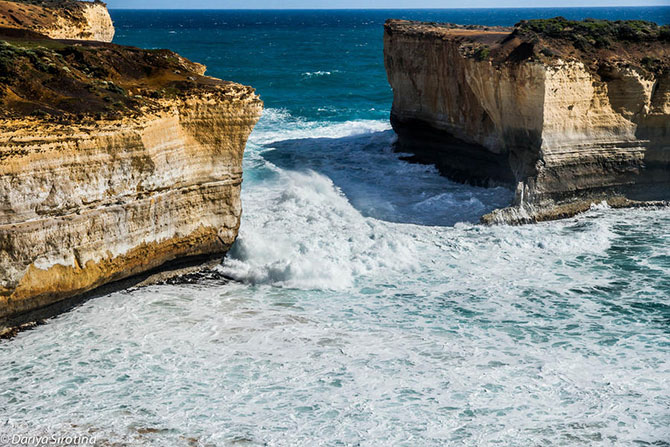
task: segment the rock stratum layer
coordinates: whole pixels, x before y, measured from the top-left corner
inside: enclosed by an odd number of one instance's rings
[[[262,110],[262,103],[252,88],[204,76],[204,68],[166,50],[143,50],[108,44],[49,40],[32,34],[0,31],[0,329],[20,323],[21,316],[36,309],[180,259],[224,254],[236,238],[241,212],[242,157],[246,141]]]
[[[67,39],[90,40],[108,42],[112,41],[115,31],[111,18],[105,4],[98,1],[93,2],[69,0],[54,0],[10,1],[0,0],[0,27],[31,30],[55,39]]]
[[[414,153],[417,161],[435,163],[442,173],[457,180],[479,184],[504,184],[516,189],[515,201],[510,208],[496,211],[483,217],[484,222],[522,223],[565,217],[587,209],[595,201],[608,200],[613,207],[670,200],[670,29],[643,22],[571,22],[558,18],[550,21],[522,22],[514,28],[487,28],[390,20],[385,24],[384,51],[388,79],[395,93],[390,120],[398,135],[399,150]]]

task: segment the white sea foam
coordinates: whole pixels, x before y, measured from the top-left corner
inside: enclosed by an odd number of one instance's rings
[[[268,108],[263,111],[263,116],[251,136],[249,149],[253,151],[255,147],[277,141],[304,138],[337,138],[392,129],[388,122],[375,120],[363,120],[335,122],[308,121],[302,118],[292,116],[287,110]]]
[[[591,210],[605,210],[610,209],[610,207],[606,200],[604,200],[598,203],[592,203],[590,207]]]
[[[308,78],[315,77],[330,76],[331,74],[340,72],[338,70],[334,70],[332,71],[323,71],[305,72],[301,75]]]
[[[107,441],[143,446],[178,445],[187,437],[202,445],[311,445],[315,444],[406,445],[539,445],[550,439],[553,445],[623,446],[668,440],[668,397],[665,385],[670,369],[666,329],[657,312],[635,304],[657,302],[663,277],[640,268],[623,274],[606,266],[615,258],[648,259],[665,275],[669,273],[663,246],[652,244],[645,256],[636,255],[635,240],[670,232],[669,211],[615,211],[594,220],[588,217],[526,227],[483,227],[467,224],[444,228],[382,222],[359,217],[327,179],[313,173],[287,174],[285,201],[297,210],[331,202],[345,222],[359,222],[345,233],[358,242],[371,235],[406,246],[387,251],[371,242],[358,253],[334,232],[313,234],[312,239],[335,239],[303,247],[302,256],[336,254],[321,270],[303,263],[287,276],[280,267],[277,281],[297,283],[328,272],[334,285],[353,280],[354,285],[346,289],[301,291],[282,288],[210,283],[179,286],[158,286],[114,294],[85,305],[0,346],[3,422],[1,431],[20,432],[82,430]],[[279,242],[277,252],[266,253],[276,242],[249,248],[246,258],[289,259],[282,251],[303,245],[304,212],[297,212],[294,234]],[[358,262],[366,256],[373,268],[340,270],[338,257],[343,253]],[[413,259],[404,269],[393,265],[406,255]],[[637,228],[624,228],[632,217]]]
[[[222,268],[225,273],[235,279],[255,284],[270,284],[288,287],[322,289],[344,289],[355,285],[355,279],[384,272],[389,276],[406,274],[421,268],[417,260],[417,239],[428,230],[412,225],[389,224],[374,217],[399,216],[409,222],[429,221],[444,212],[453,213],[461,205],[478,217],[487,207],[473,194],[490,195],[492,191],[460,186],[454,193],[441,193],[448,182],[440,177],[434,167],[403,162],[389,149],[395,138],[386,122],[366,120],[324,124],[293,119],[286,111],[269,109],[264,115],[250,142],[248,158],[256,170],[264,169],[272,174],[245,184],[243,197],[245,213],[238,240]],[[279,167],[270,160],[290,166]],[[317,167],[328,176],[310,169]],[[335,185],[332,179],[337,179],[342,187]],[[511,193],[498,191],[506,196]],[[321,159],[315,152],[321,151]]]
[[[330,179],[314,172],[282,172],[272,182],[272,187],[249,191],[245,197],[246,216],[236,243],[222,268],[223,272],[236,279],[256,284],[269,284],[300,288],[327,289],[343,289],[353,286],[356,277],[390,266],[396,272],[418,267],[404,235],[389,232],[388,224],[364,217],[354,208]]]

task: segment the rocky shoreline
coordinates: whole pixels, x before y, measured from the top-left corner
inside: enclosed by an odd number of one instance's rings
[[[604,200],[614,207],[665,204],[670,198],[670,30],[648,22],[569,21],[559,18],[518,23],[514,28],[468,26],[389,20],[385,26],[385,66],[395,95],[390,120],[398,135],[398,150],[415,154],[414,160],[435,164],[442,174],[458,181],[484,185],[505,185],[517,191],[512,207],[483,216],[484,223],[527,223],[573,216]]]

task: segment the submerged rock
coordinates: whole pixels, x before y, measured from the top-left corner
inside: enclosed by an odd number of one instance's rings
[[[0,31],[0,329],[23,323],[29,313],[112,282],[174,263],[223,256],[236,238],[241,214],[242,157],[246,141],[262,110],[262,103],[252,88],[204,76],[205,67],[189,61],[168,50],[146,50],[96,42],[55,41],[28,31]]]
[[[398,150],[414,153],[414,160],[436,164],[443,174],[459,181],[485,185],[504,184],[517,191],[512,207],[483,216],[483,222],[524,223],[566,217],[588,209],[592,203],[607,200],[611,206],[662,204],[670,198],[670,27],[645,22],[571,21],[559,19],[520,22],[515,28],[464,26],[391,20],[385,24],[384,51],[388,79],[395,94],[390,120],[398,136]]]

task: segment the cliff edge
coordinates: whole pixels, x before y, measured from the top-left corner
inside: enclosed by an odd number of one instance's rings
[[[262,111],[262,103],[253,88],[205,76],[205,66],[189,61],[168,50],[145,50],[106,43],[49,39],[29,30],[0,29],[0,331],[33,319],[30,313],[107,284],[180,260],[197,260],[213,256],[221,258],[237,237],[241,212],[242,157],[246,141]]]
[[[435,163],[443,174],[457,180],[481,185],[502,184],[514,188],[517,194],[511,207],[482,217],[484,222],[524,223],[566,217],[588,209],[592,203],[607,200],[611,206],[628,206],[649,203],[659,204],[670,199],[670,27],[641,21],[617,22],[590,20],[578,22],[560,19],[523,21],[513,28],[468,26],[390,20],[385,23],[384,54],[388,78],[394,93],[391,122],[398,135],[398,150],[413,153],[416,161]]]
[[[115,32],[111,18],[105,4],[97,0],[92,2],[69,0],[30,0],[12,1],[0,0],[0,27],[31,30],[55,39],[72,39],[111,42]]]

